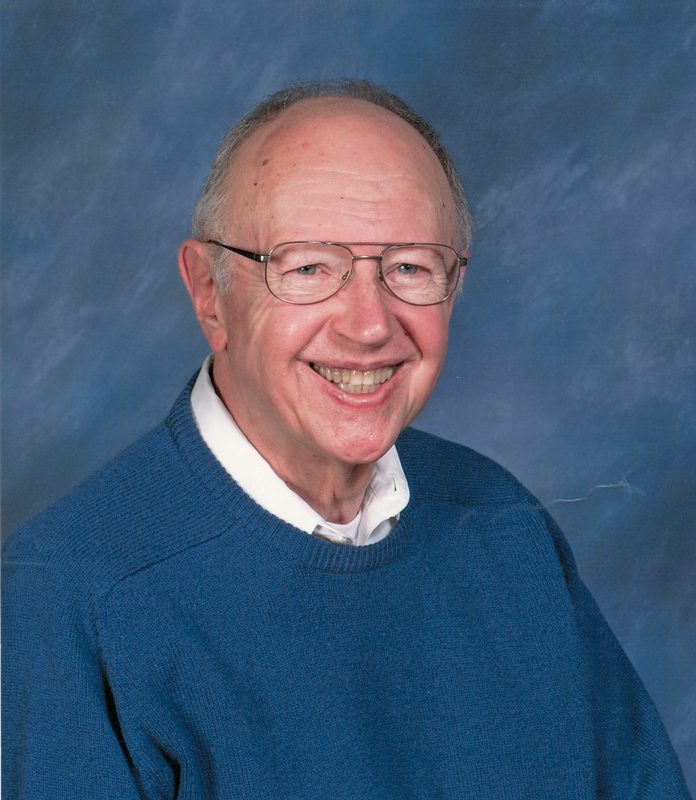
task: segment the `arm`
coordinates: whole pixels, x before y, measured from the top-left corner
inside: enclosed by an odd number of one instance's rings
[[[118,714],[112,699],[108,677],[101,660],[89,589],[77,570],[55,558],[46,558],[34,547],[11,544],[4,560],[3,579],[3,642],[3,728],[4,750],[3,785],[6,797],[21,800],[62,797],[74,800],[127,799],[141,797],[128,751],[120,733]]]
[[[592,701],[592,714],[595,733],[597,769],[597,797],[610,800],[689,800],[689,795],[679,763],[653,703],[591,595],[580,579],[569,547],[552,519],[547,516],[548,524],[565,573],[586,667],[586,679]]]

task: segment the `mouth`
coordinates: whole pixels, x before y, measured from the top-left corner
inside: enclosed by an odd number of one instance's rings
[[[374,392],[394,375],[399,365],[386,366],[371,370],[361,370],[337,368],[311,363],[312,369],[325,379],[336,385],[343,391],[350,394],[366,394]]]

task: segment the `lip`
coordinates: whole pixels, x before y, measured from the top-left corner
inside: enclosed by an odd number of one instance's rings
[[[340,370],[345,369],[351,371],[372,371],[387,367],[393,367],[396,371],[404,362],[403,360],[391,361],[384,360],[367,364],[355,362],[348,362],[332,363],[316,361],[308,361],[310,367],[321,366]]]

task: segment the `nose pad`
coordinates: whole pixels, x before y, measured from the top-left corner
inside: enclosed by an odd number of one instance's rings
[[[349,280],[352,276],[352,271],[345,272],[340,278],[341,286],[345,285]],[[385,283],[384,277],[381,270],[379,266],[376,269],[376,274],[378,279],[381,283]]]
[[[354,270],[354,261],[371,260],[377,260],[376,270],[376,274],[379,281],[383,284],[385,283],[381,267],[381,257],[373,255],[352,255],[352,265],[350,270],[341,277],[342,286],[346,284],[349,278],[351,278]]]
[[[368,255],[355,255],[351,254],[351,264],[349,269],[340,276],[340,285],[339,289],[344,287],[354,278],[355,270],[355,261],[370,260],[374,260],[379,258],[378,256]],[[379,263],[376,269],[377,275],[380,281],[384,282]]]

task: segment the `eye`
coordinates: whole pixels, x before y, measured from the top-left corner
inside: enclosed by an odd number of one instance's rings
[[[422,268],[416,264],[404,263],[399,263],[393,271],[401,275],[415,275]]]
[[[420,263],[403,261],[388,267],[384,270],[384,274],[394,280],[402,279],[425,279],[433,272],[429,265],[422,262]]]
[[[294,270],[297,274],[302,275],[315,275],[319,266],[315,264],[308,264],[297,268]]]

